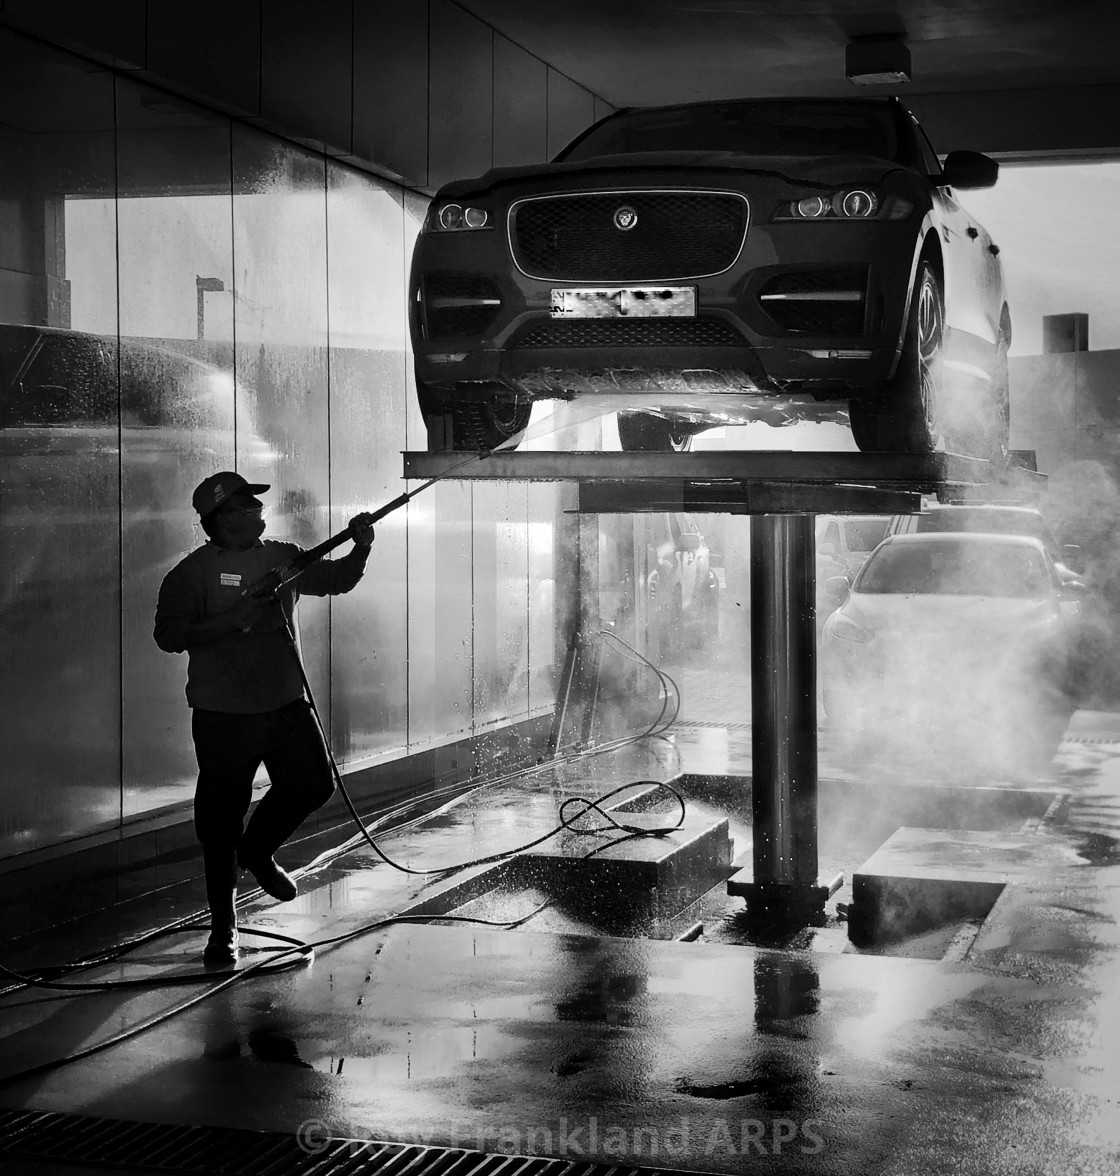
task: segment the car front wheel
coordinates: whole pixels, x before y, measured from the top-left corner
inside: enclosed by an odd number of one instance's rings
[[[900,358],[895,374],[881,396],[852,399],[849,410],[853,436],[861,452],[929,453],[933,451],[940,437],[937,412],[941,394],[943,374],[944,308],[940,287],[932,265],[923,260],[919,266]]]
[[[617,418],[620,444],[623,451],[685,452],[690,448],[693,431],[688,425],[643,413],[619,412]]]
[[[514,449],[529,423],[532,406],[530,402],[504,390],[493,392],[483,399],[446,400],[432,389],[418,383],[417,391],[421,412],[428,430],[428,452],[492,450],[509,442],[508,448]]]

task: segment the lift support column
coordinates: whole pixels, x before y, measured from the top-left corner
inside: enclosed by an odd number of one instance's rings
[[[750,541],[753,879],[746,894],[750,917],[809,924],[822,916],[830,888],[818,885],[817,824],[817,744],[814,517],[807,514],[765,514],[752,517]]]

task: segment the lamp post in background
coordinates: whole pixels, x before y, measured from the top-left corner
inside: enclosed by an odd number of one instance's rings
[[[204,297],[206,292],[219,292],[224,291],[224,282],[217,278],[206,278],[196,275],[197,317],[197,338],[200,340],[204,339]]]

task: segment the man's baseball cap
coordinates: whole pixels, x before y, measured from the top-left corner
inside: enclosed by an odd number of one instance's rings
[[[237,492],[255,494],[270,490],[270,484],[249,484],[242,475],[229,471],[222,471],[208,477],[198,485],[193,494],[192,505],[201,517],[205,517],[217,509]]]

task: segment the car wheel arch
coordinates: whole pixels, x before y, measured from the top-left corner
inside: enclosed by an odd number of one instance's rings
[[[912,260],[906,299],[901,318],[898,338],[895,345],[895,357],[888,380],[893,379],[897,371],[898,364],[901,360],[910,314],[912,302],[915,292],[919,270],[923,262],[928,261],[932,268],[944,302],[945,294],[945,282],[944,259],[937,232],[928,215],[924,220],[921,234],[915,248]]]

